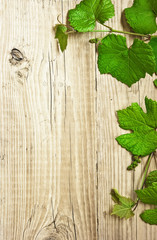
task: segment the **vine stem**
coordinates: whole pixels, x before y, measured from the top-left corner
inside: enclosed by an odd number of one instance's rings
[[[143,189],[146,179],[148,171],[150,164],[151,158],[152,160],[153,153],[151,153],[148,158],[146,166],[142,180],[141,184],[141,188],[139,189]],[[139,200],[137,197],[136,203],[133,209],[134,212],[137,207],[139,202]]]
[[[145,37],[149,38],[151,36],[149,35],[145,35],[143,34],[130,32],[118,30],[112,29],[110,30],[92,30],[89,32],[111,32],[109,33],[113,32],[116,33],[120,33],[132,35],[136,36]]]
[[[102,33],[100,32],[113,33],[111,32],[120,33],[127,34],[136,36],[145,37],[149,38],[151,36],[149,35],[145,35],[143,34],[130,32],[117,30],[110,28],[112,29],[106,30],[91,30],[87,32],[98,32]],[[68,33],[74,33],[77,31],[70,31],[66,33],[70,34]]]
[[[145,170],[141,184],[141,189],[143,189],[143,185],[144,186],[147,174],[150,164],[151,159],[152,159],[153,154],[152,152],[149,156],[146,166]]]
[[[91,30],[87,32],[98,32],[102,33],[100,32],[113,33],[111,32],[115,33],[119,33],[131,35],[136,36],[149,38],[148,39],[155,37],[157,37],[157,35],[152,35],[154,36],[147,34],[148,35],[137,33],[131,32],[119,30],[114,29],[109,26],[108,26],[104,24],[101,24],[107,28],[109,29],[107,30]],[[67,32],[67,34],[72,33],[78,32],[74,30],[69,30],[71,31]]]

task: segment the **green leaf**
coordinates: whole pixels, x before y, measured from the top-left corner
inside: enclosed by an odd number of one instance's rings
[[[157,86],[157,79],[153,81],[153,82],[156,88]]]
[[[133,216],[134,216],[134,214],[131,208],[127,205],[123,205],[115,204],[111,215],[116,215],[121,218],[125,218],[127,219]]]
[[[157,208],[155,209],[145,210],[140,216],[143,221],[152,225],[157,225]]]
[[[126,43],[126,38],[120,35],[111,34],[104,38],[103,38],[101,42],[98,47],[98,64],[99,70],[101,74],[109,73],[118,80],[124,83],[130,87],[132,84],[137,82],[141,78],[145,77],[146,72],[152,75],[155,69],[155,58],[151,47],[147,44],[140,40],[135,39],[133,44],[128,50]]]
[[[145,183],[146,187],[147,187],[151,186],[155,181],[157,184],[157,170],[153,170],[155,171],[150,172],[147,178],[146,177],[146,182]]]
[[[155,58],[156,63],[155,72],[157,75],[157,38],[155,37],[151,39],[149,43],[150,46],[152,47]]]
[[[129,107],[125,109],[121,110],[117,112],[119,125],[122,128],[126,130],[130,130],[134,131],[132,133],[124,134],[116,138],[116,139],[120,145],[129,151],[134,155],[140,156],[144,156],[148,155],[156,150],[157,146],[157,130],[156,132],[157,124],[157,102],[147,98],[145,98],[145,103],[147,112],[145,113],[142,109],[138,104],[139,103],[134,103]]]
[[[112,212],[111,215],[116,215],[120,217],[121,218],[125,218],[127,219],[133,216],[134,214],[132,210],[132,208],[135,204],[135,203],[132,199],[121,196],[116,189],[112,189],[111,192],[112,200],[116,203],[118,204],[115,204]]]
[[[55,27],[56,32],[55,34],[55,38],[58,39],[61,51],[63,52],[66,48],[67,46],[68,34],[66,34],[67,28],[67,27],[61,24],[57,24]]]
[[[133,6],[125,9],[125,14],[127,21],[133,30],[138,33],[145,34],[151,34],[155,32],[156,32],[157,28],[156,22],[157,10],[157,1],[155,0],[134,0]]]
[[[80,32],[86,32],[91,31],[95,28],[96,22],[97,21],[101,23],[102,24],[110,18],[114,16],[114,7],[111,1],[112,0],[84,0],[79,4],[77,4],[75,9],[71,9],[68,14],[69,18],[70,25],[76,30]]]
[[[157,183],[152,183],[152,185],[146,188],[141,190],[137,190],[135,191],[137,195],[141,202],[142,201],[143,203],[157,205]]]

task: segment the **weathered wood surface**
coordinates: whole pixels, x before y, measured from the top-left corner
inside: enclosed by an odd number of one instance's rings
[[[0,47],[0,64],[1,68],[0,85],[0,205],[1,212],[0,227],[0,240],[59,240],[63,239],[72,240],[134,240],[156,240],[156,228],[143,223],[138,216],[143,206],[138,209],[134,218],[124,221],[110,215],[112,203],[109,193],[112,187],[118,188],[121,194],[132,195],[132,188],[139,186],[139,176],[143,168],[143,163],[134,174],[125,170],[130,161],[130,154],[120,147],[115,140],[116,136],[123,132],[118,126],[115,112],[119,109],[125,108],[132,102],[138,101],[144,107],[144,97],[147,96],[157,100],[156,91],[152,83],[152,78],[148,76],[143,80],[129,88],[109,76],[100,76],[97,68],[95,46],[88,43],[88,39],[95,36],[95,34],[81,34],[70,36],[67,50],[63,55],[59,50],[54,35],[53,27],[57,22],[57,15],[61,14],[60,19],[65,22],[68,9],[73,8],[78,1],[68,0],[1,0],[0,7]],[[126,7],[131,5],[132,1],[127,0],[115,1],[116,16],[108,22],[117,29],[122,29],[121,11]],[[11,52],[13,48],[19,49],[23,55],[23,59],[19,61],[12,59]],[[129,37],[128,45],[133,41]]]

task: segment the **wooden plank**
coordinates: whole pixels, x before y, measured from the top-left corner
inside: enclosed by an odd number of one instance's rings
[[[96,35],[92,33],[70,35],[67,51],[61,54],[54,36],[54,26],[57,22],[57,17],[60,13],[60,20],[65,22],[67,11],[75,6],[76,0],[2,0],[0,12],[1,28],[1,50],[0,65],[2,70],[0,80],[0,187],[1,191],[0,202],[1,215],[0,226],[0,240],[39,240],[43,239],[92,240],[134,240],[146,239],[155,240],[155,227],[143,224],[138,215],[144,206],[139,207],[136,217],[127,221],[119,219],[110,215],[112,203],[109,193],[111,188],[116,188],[123,194],[133,197],[132,188],[139,185],[139,175],[142,171],[144,164],[139,167],[135,174],[125,170],[130,161],[130,155],[116,143],[115,137],[123,132],[118,126],[115,112],[119,109],[125,108],[137,100],[144,107],[144,95],[157,100],[151,76],[143,80],[129,88],[109,76],[100,75],[97,68],[97,57],[95,46],[88,43],[89,39]],[[131,5],[133,1],[115,0],[116,16],[108,22],[117,29],[122,29],[121,21],[121,13],[124,8]],[[18,52],[14,48],[18,49],[22,54],[22,59],[18,62],[15,56]],[[132,38],[128,38],[128,44],[132,43]]]
[[[1,57],[2,74],[1,81],[1,163],[1,187],[2,191],[1,202],[2,213],[1,232],[2,239],[61,239],[97,239],[96,226],[96,180],[95,135],[95,84],[94,79],[95,71],[91,71],[95,65],[95,50],[87,44],[87,36],[73,37],[69,38],[69,48],[65,54],[59,52],[52,28],[57,22],[57,15],[61,13],[65,20],[65,14],[69,8],[74,6],[75,1],[23,1],[16,0],[12,1],[1,1],[2,12],[1,19],[3,23],[1,34]],[[9,61],[10,53],[13,48],[19,49],[25,57],[21,62]],[[84,49],[79,45],[87,45]]]

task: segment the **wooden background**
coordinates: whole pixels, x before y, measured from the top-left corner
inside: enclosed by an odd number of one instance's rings
[[[0,112],[0,192],[0,240],[114,240],[156,240],[156,227],[145,224],[139,219],[139,214],[145,207],[141,204],[137,210],[135,217],[126,221],[110,215],[113,203],[110,196],[110,188],[117,188],[121,194],[135,198],[132,189],[139,186],[139,180],[145,161],[138,167],[135,173],[126,171],[126,167],[130,164],[131,158],[130,154],[119,146],[115,140],[117,136],[125,131],[119,128],[116,117],[116,110],[125,108],[133,102],[137,102],[144,108],[144,97],[147,96],[157,100],[156,90],[152,82],[153,78],[147,75],[146,78],[135,84],[130,88],[112,78],[110,75],[100,75],[97,66],[97,56],[95,46],[88,43],[89,39],[95,37],[95,33],[90,33],[70,35],[67,49],[63,55],[60,51],[57,42],[54,38],[54,26],[57,22],[57,15],[61,14],[60,18],[65,24],[67,11],[80,1],[68,0],[0,0],[0,7]],[[115,0],[115,17],[109,21],[109,25],[117,29],[127,29],[121,16],[123,9],[131,5],[133,0]],[[25,57],[20,62],[12,59],[11,52],[13,48],[19,49]],[[132,43],[132,38],[128,37],[128,45]],[[154,162],[152,168],[156,167]],[[98,32],[97,36],[102,36]]]

